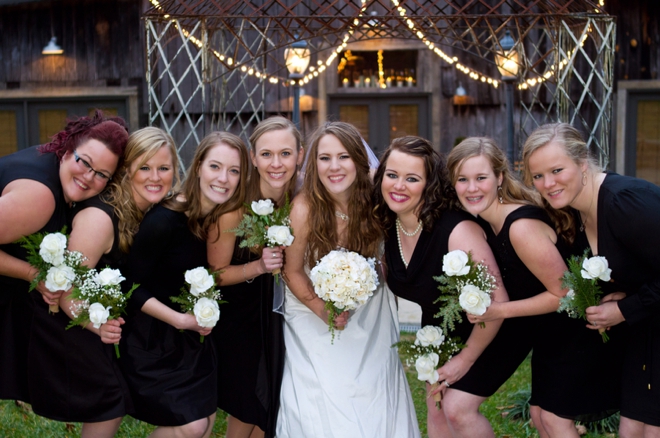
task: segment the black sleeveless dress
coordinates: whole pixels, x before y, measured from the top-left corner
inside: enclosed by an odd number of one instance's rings
[[[79,326],[65,330],[71,319],[62,311],[52,315],[37,309],[34,314],[28,360],[30,395],[33,411],[39,415],[59,421],[78,422],[99,422],[121,417],[132,411],[132,403],[127,385],[118,365],[114,346],[102,343],[99,336]],[[91,207],[99,208],[112,218],[115,235],[111,251],[101,257],[96,266],[99,271],[108,266],[122,271],[126,256],[119,248],[118,219],[114,214],[113,209],[97,196],[77,204],[73,212],[73,217],[81,210]]]
[[[605,293],[617,291],[626,292],[628,296],[617,304],[625,318],[624,322],[610,329],[610,336],[617,329],[628,330],[623,356],[621,415],[654,426],[660,426],[660,272],[658,268],[660,264],[660,188],[644,180],[608,173],[598,192],[598,255],[606,257],[610,266],[612,282],[604,284],[602,288]],[[586,238],[583,233],[578,233],[578,237]]]
[[[221,306],[221,318],[211,336],[215,340],[218,353],[221,359],[218,363],[218,407],[243,422],[256,425],[266,432],[266,436],[274,436],[278,410],[284,360],[283,318],[281,314],[273,312],[273,275],[259,275],[250,283],[244,282],[236,285],[220,287],[223,299],[228,302]],[[239,266],[260,258],[245,248],[238,248],[241,240],[237,239],[231,264]]]
[[[30,403],[28,385],[27,364],[30,327],[34,306],[47,311],[47,306],[37,291],[28,294],[29,282],[0,275],[0,398],[21,400]],[[59,174],[59,161],[56,155],[52,153],[40,154],[35,146],[4,157],[0,158],[0,194],[11,181],[22,179],[30,179],[44,184],[52,193],[55,200],[55,210],[49,221],[39,232],[59,232],[67,223],[67,215],[68,207],[63,196]],[[25,260],[26,252],[17,244],[0,244],[0,249],[10,255]]]
[[[186,285],[184,278],[185,271],[207,265],[206,242],[197,238],[188,228],[186,215],[158,205],[146,214],[135,237],[126,266],[125,283],[129,288],[132,283],[140,284],[129,301],[128,310],[120,344],[121,358],[119,362],[130,389],[135,408],[133,416],[138,419],[158,426],[180,426],[209,416],[217,410],[217,363],[214,342],[208,339],[201,344],[199,333],[187,330],[181,331],[172,326],[141,311],[142,305],[152,297],[179,312],[181,307],[171,301],[170,297],[179,295],[181,288]]]
[[[443,274],[442,266],[444,255],[448,253],[448,242],[450,234],[459,223],[466,220],[474,221],[474,217],[465,212],[449,210],[443,213],[441,217],[435,221],[430,231],[422,230],[407,269],[401,257],[394,227],[388,230],[385,246],[385,253],[387,269],[387,283],[394,294],[402,298],[419,304],[422,309],[422,327],[428,325],[439,325],[440,320],[433,315],[438,312],[440,304],[433,304],[439,296],[438,283],[432,278]],[[452,336],[460,336],[464,341],[468,338],[472,329],[472,324],[464,317],[463,322],[456,325],[456,329]]]

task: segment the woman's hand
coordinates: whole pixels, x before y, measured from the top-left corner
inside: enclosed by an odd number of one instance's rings
[[[265,272],[262,273],[269,273],[282,268],[283,264],[283,249],[282,245],[277,247],[264,247],[262,251],[262,256],[260,260],[260,263]]]
[[[335,317],[334,322],[334,326],[337,328],[345,327],[347,325],[349,316],[349,312],[348,311],[344,311]],[[327,318],[326,316],[326,320],[327,322]]]
[[[121,338],[121,334],[122,330],[121,327],[125,322],[123,318],[120,317],[116,319],[110,320],[100,326],[99,331],[99,336],[101,337],[101,341],[106,344],[118,344]]]
[[[473,363],[467,360],[460,353],[448,360],[442,367],[438,369],[439,381],[442,382],[441,387],[447,387],[446,382],[450,385],[461,379],[470,369]]]
[[[45,284],[42,280],[35,288],[38,292],[42,294],[43,300],[49,305],[58,305],[60,298],[65,291],[61,290],[60,291],[52,292],[46,288]]]
[[[203,327],[199,326],[197,322],[196,318],[193,314],[187,313],[180,313],[179,324],[178,329],[185,330],[189,330],[198,332],[201,336],[206,336],[210,334],[213,328]]]
[[[474,324],[479,323],[483,323],[495,320],[499,320],[506,317],[504,312],[507,302],[492,301],[490,306],[486,310],[486,312],[482,315],[476,315],[469,313],[467,313],[468,320]]]
[[[623,322],[625,319],[620,310],[617,301],[613,301],[611,300],[598,306],[594,306],[586,308],[586,317],[590,324],[586,327],[595,330],[608,328]]]
[[[611,301],[618,301],[623,299],[626,298],[627,294],[623,292],[615,292],[604,296],[600,301],[600,304]]]

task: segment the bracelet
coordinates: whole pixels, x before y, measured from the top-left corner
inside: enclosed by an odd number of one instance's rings
[[[246,283],[252,283],[254,280],[254,278],[250,279],[247,278],[246,273],[246,268],[247,263],[245,264],[244,264],[242,269],[244,278]]]

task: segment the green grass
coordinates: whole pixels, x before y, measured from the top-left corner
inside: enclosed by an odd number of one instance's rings
[[[524,438],[539,437],[529,422],[514,418],[516,409],[520,404],[515,401],[528,390],[530,383],[530,359],[528,358],[498,392],[488,399],[481,407],[482,412],[489,420],[497,437]],[[69,424],[45,419],[34,414],[28,406],[18,406],[14,401],[0,401],[0,437],[42,438],[46,437],[71,438],[80,437],[80,424]],[[407,375],[413,397],[422,436],[426,438],[426,396],[424,382],[418,381],[414,370],[407,370]],[[126,416],[116,437],[129,438],[146,437],[155,427]],[[213,437],[223,437],[226,431],[226,414],[219,409],[214,427]],[[616,434],[600,434],[592,432],[583,436],[587,438],[612,437]]]

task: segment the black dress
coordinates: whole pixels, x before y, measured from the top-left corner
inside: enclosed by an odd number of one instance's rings
[[[225,360],[218,361],[218,407],[243,422],[256,425],[266,432],[266,436],[274,436],[278,410],[284,360],[283,318],[281,314],[273,312],[273,284],[274,280],[272,275],[260,275],[252,282],[220,287],[224,299],[228,302],[221,306],[222,316],[212,335],[216,343],[217,350]],[[246,248],[240,248],[237,239],[231,265],[241,265],[258,259],[259,255],[253,254]]]
[[[180,306],[171,301],[169,297],[179,295],[181,288],[185,286],[184,273],[188,270],[207,265],[206,242],[197,238],[188,228],[186,215],[158,205],[146,214],[135,237],[126,266],[125,284],[140,284],[129,301],[128,310],[120,344],[121,357],[120,364],[129,386],[135,407],[134,418],[160,426],[179,426],[210,416],[217,410],[217,382],[215,344],[209,341],[201,343],[199,333],[187,330],[181,331],[166,323],[150,316],[140,310],[147,300],[155,298],[176,311],[180,311]]]
[[[610,343],[604,344],[598,332],[587,329],[584,320],[572,319],[565,313],[556,313],[505,320],[505,324],[521,322],[520,330],[525,330],[532,335],[532,398],[530,403],[564,418],[591,421],[603,418],[617,411],[619,405],[618,376],[621,363],[619,357],[620,336],[614,336]],[[511,225],[518,219],[535,219],[553,227],[551,220],[543,209],[533,206],[522,206],[508,215],[499,234],[495,235],[490,226],[485,226],[489,244],[493,250],[510,300],[526,299],[548,290],[521,261],[511,243],[509,235]],[[563,240],[559,239],[556,247],[565,260],[573,253],[582,254],[584,247],[578,243],[570,248]],[[512,337],[502,339],[511,344],[517,343],[518,333],[501,332],[503,336],[507,334]],[[524,350],[530,351],[529,337],[525,337]],[[493,343],[501,341],[499,332]]]
[[[623,291],[629,295],[617,304],[626,321],[620,324],[629,329],[624,360],[622,382],[621,415],[654,426],[660,426],[660,270],[660,187],[642,180],[610,173],[606,175],[598,194],[598,248],[596,252],[607,259],[611,270],[612,282],[603,286],[605,292]]]
[[[0,275],[0,399],[14,399],[29,402],[27,365],[30,325],[34,307],[47,310],[47,306],[37,290],[28,295],[29,284],[25,281]],[[55,210],[49,221],[39,232],[58,232],[66,225],[68,207],[63,196],[59,174],[59,161],[56,155],[52,153],[40,154],[35,146],[4,157],[0,158],[0,194],[11,181],[22,179],[30,179],[44,184],[52,193],[55,200]],[[0,250],[25,261],[27,253],[18,244],[0,244]]]
[[[126,382],[119,368],[113,346],[103,343],[98,335],[79,326],[65,330],[71,320],[63,311],[50,315],[45,309],[36,308],[32,324],[32,333],[28,356],[28,364],[30,395],[33,411],[39,415],[59,421],[78,422],[99,422],[121,417],[132,411],[132,403]],[[114,241],[110,252],[102,256],[96,266],[99,271],[106,267],[123,270],[122,263],[127,256],[119,249],[118,219],[113,212],[113,208],[105,203],[97,196],[77,204],[74,209],[73,216],[85,208],[94,207],[101,209],[112,218],[114,229]]]

